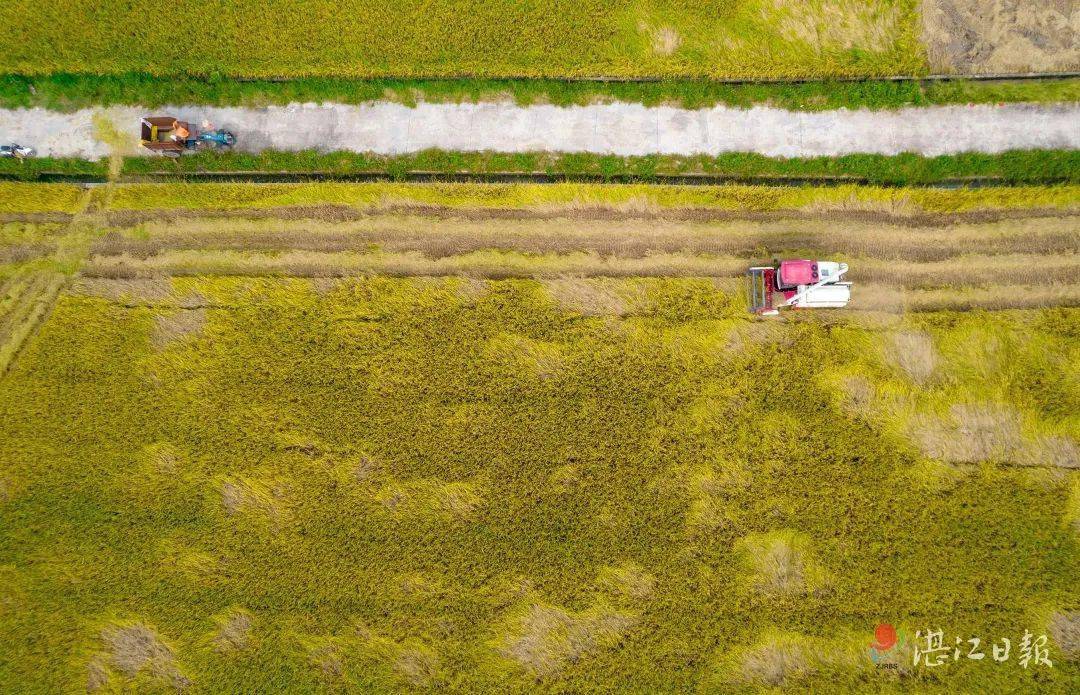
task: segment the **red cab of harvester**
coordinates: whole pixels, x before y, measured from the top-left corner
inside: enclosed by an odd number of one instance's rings
[[[748,291],[751,312],[760,315],[776,315],[782,307],[805,308],[842,308],[850,301],[851,283],[841,280],[848,269],[847,264],[829,261],[816,261],[799,259],[782,261],[771,266],[756,266],[750,268],[747,275],[749,286]]]

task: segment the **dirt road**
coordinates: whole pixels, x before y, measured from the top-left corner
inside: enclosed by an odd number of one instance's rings
[[[518,152],[532,151],[587,152],[624,155],[665,154],[690,155],[740,151],[783,157],[912,152],[927,155],[1043,148],[1080,149],[1080,104],[1025,104],[928,107],[888,111],[840,110],[806,113],[766,107],[739,109],[720,107],[696,110],[619,103],[576,107],[520,106],[510,103],[421,104],[413,109],[399,104],[380,102],[366,105],[304,104],[263,108],[167,107],[154,110],[200,123],[203,119],[236,132],[239,151],[255,153],[269,149],[287,151],[311,149],[401,154],[431,148],[447,150]],[[100,112],[130,136],[129,151],[137,152],[138,120],[148,112],[136,106],[61,113],[38,109],[0,110],[0,141],[33,145],[41,156],[99,158],[109,153],[107,145],[95,139],[92,121]]]

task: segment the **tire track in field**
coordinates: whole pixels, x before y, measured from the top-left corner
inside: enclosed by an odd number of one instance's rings
[[[0,300],[0,377],[7,373],[25,346],[45,321],[65,287],[88,254],[92,234],[95,227],[92,221],[95,211],[91,209],[94,198],[94,189],[88,189],[83,193],[65,231],[55,236],[55,244],[49,265],[43,268],[25,267],[5,284],[4,296]]]

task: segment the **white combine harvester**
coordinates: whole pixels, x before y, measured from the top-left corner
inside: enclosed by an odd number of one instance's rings
[[[841,308],[846,306],[850,298],[852,283],[841,280],[848,269],[848,264],[828,261],[796,260],[785,260],[770,266],[758,266],[750,268],[747,275],[749,283],[749,297],[752,312],[759,315],[777,315],[781,307],[806,308]]]

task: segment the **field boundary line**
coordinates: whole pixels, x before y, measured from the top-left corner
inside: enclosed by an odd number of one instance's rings
[[[611,184],[646,184],[688,186],[699,186],[732,184],[785,187],[862,185],[889,188],[935,188],[940,189],[1013,187],[1031,185],[1051,185],[1075,183],[1070,177],[1052,176],[1019,180],[991,176],[955,177],[928,182],[879,181],[868,177],[844,176],[748,176],[713,174],[658,174],[654,175],[528,172],[446,172],[418,170],[401,173],[386,171],[343,173],[316,170],[288,172],[274,171],[232,171],[152,172],[136,174],[121,174],[114,179],[104,176],[42,171],[30,180],[16,174],[0,173],[0,181],[39,183],[67,183],[89,185],[116,183],[218,182],[225,183],[294,183],[317,182],[374,183],[393,182],[416,183],[526,183],[547,184],[570,183]]]
[[[876,82],[942,82],[965,81],[1046,80],[1072,79],[1080,76],[1080,71],[1044,72],[1012,72],[965,74],[935,73],[924,75],[847,76],[816,76],[801,78],[713,78],[701,76],[592,76],[570,77],[522,75],[485,76],[466,74],[427,76],[401,76],[387,75],[363,77],[333,75],[305,76],[234,77],[230,80],[240,83],[287,83],[310,79],[323,79],[358,82],[379,80],[440,82],[478,80],[503,81],[544,81],[568,84],[580,83],[585,84],[609,83],[618,84],[651,84],[667,82],[692,82],[725,85],[843,83]]]

